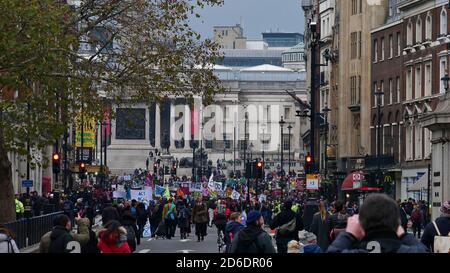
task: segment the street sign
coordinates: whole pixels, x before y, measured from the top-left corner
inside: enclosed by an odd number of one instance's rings
[[[82,147],[82,143],[84,148],[93,148],[95,145],[95,140],[96,120],[87,116],[85,116],[82,118],[81,113],[77,115],[76,120],[76,147]],[[81,120],[82,121],[83,119],[83,127],[82,124]],[[82,137],[82,133],[83,131],[83,135]]]
[[[93,158],[93,148],[86,148],[80,149],[82,148],[76,148],[76,163],[84,162],[84,163],[88,164],[92,164]]]
[[[33,187],[33,180],[22,180],[22,187]]]
[[[307,180],[306,187],[307,190],[318,190],[319,188],[319,175],[317,174],[307,174],[306,177]]]

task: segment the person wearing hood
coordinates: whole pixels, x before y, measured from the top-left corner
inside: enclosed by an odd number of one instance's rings
[[[4,225],[0,224],[0,253],[20,253],[20,252],[14,239],[15,237],[12,231],[5,227]]]
[[[272,243],[271,238],[269,234],[263,230],[264,221],[262,216],[259,211],[252,211],[248,214],[247,221],[247,226],[243,229],[237,233],[232,242],[231,247],[231,253],[243,253],[257,254],[277,253]]]
[[[412,235],[405,232],[401,225],[400,218],[400,214],[397,203],[387,195],[375,193],[368,196],[361,207],[359,215],[354,215],[348,219],[346,230],[340,233],[327,250],[327,253],[421,253],[427,253],[427,248]]]
[[[90,232],[89,227],[90,223],[89,219],[85,218],[80,218],[78,215],[75,219],[78,228],[77,232],[69,232],[73,240],[79,242],[82,248],[88,244],[90,240]],[[49,253],[49,250],[51,242],[51,237],[52,231],[49,231],[41,237],[39,248],[39,253]],[[54,219],[53,223],[54,227],[59,225],[59,216]]]
[[[128,209],[123,212],[122,217],[120,222],[122,226],[126,229],[127,239],[128,245],[133,253],[136,249],[137,245],[140,245],[140,238],[138,229],[136,223],[136,219],[129,209]]]
[[[70,218],[66,215],[60,215],[56,220],[56,224],[51,232],[50,237],[49,253],[67,253],[71,251],[66,248],[68,243],[73,240],[72,235],[71,237],[70,231],[72,228]]]
[[[435,236],[450,236],[450,200],[445,202],[444,202],[440,210],[442,215],[435,220],[435,221],[428,223],[424,230],[424,232],[422,236],[421,241],[424,245],[434,252],[437,252],[434,248],[434,244]]]
[[[110,220],[98,233],[99,240],[98,245],[98,249],[103,253],[131,253],[131,250],[128,244],[127,239],[127,232],[125,228],[121,226],[120,222],[114,220]]]
[[[231,249],[231,245],[234,238],[236,234],[240,231],[246,227],[241,223],[242,219],[241,218],[241,214],[238,212],[233,212],[230,217],[230,221],[226,224],[224,238],[224,242],[226,245],[226,253],[229,253]]]
[[[278,253],[287,253],[287,246],[290,241],[294,240],[298,240],[298,231],[302,230],[304,229],[302,221],[300,215],[296,215],[294,211],[292,211],[292,201],[289,200],[285,202],[283,207],[280,213],[275,216],[270,226],[271,230],[277,229],[276,237],[277,249]]]

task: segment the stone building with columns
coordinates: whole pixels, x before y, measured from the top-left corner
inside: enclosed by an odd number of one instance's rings
[[[157,150],[165,153],[169,152],[174,159],[191,158],[193,153],[190,139],[199,140],[199,145],[205,149],[209,159],[215,165],[217,161],[230,161],[243,159],[245,134],[247,131],[247,158],[261,158],[263,150],[267,168],[274,169],[280,164],[281,148],[284,154],[284,171],[288,170],[289,158],[288,151],[291,151],[291,170],[302,170],[301,163],[305,153],[305,148],[300,137],[308,128],[308,122],[295,116],[297,104],[285,90],[293,91],[301,100],[306,100],[305,72],[269,65],[241,68],[233,68],[217,65],[213,69],[222,82],[227,92],[215,94],[214,105],[202,106],[200,98],[194,99],[194,103],[187,103],[186,98],[168,98],[152,105],[141,104],[129,106],[115,106],[116,117],[111,124],[111,143],[108,147],[108,166],[112,174],[120,175],[131,172],[138,168],[145,169],[150,152]],[[283,132],[284,145],[280,145],[281,131],[279,123],[281,116],[286,121]],[[243,169],[243,165],[238,165],[235,170]],[[248,121],[245,120],[245,113],[248,113]]]

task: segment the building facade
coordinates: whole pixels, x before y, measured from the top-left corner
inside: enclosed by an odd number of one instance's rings
[[[241,162],[244,158],[244,140],[247,139],[247,159],[261,157],[264,151],[265,164],[275,171],[281,162],[281,148],[284,155],[284,169],[287,173],[289,166],[288,152],[290,143],[292,170],[300,171],[302,167],[299,158],[305,154],[304,145],[298,136],[302,134],[306,126],[303,121],[295,117],[296,103],[284,90],[292,90],[299,98],[306,99],[305,73],[270,65],[263,65],[254,67],[235,69],[217,65],[214,70],[222,81],[227,92],[215,96],[215,105],[204,107],[200,100],[192,105],[181,98],[172,98],[149,107],[145,104],[121,108],[116,107],[117,117],[112,122],[111,135],[111,144],[108,148],[108,167],[112,173],[120,175],[131,172],[138,168],[144,168],[150,152],[154,153],[155,149],[171,155],[175,159],[192,158],[193,150],[191,139],[198,140],[198,148],[203,147],[214,165],[218,162],[232,162],[236,159]],[[281,145],[281,129],[279,123],[281,116],[286,121],[283,132],[283,145]],[[244,164],[240,163],[237,167],[231,166],[227,170],[242,170]],[[248,122],[244,121],[246,111],[248,115]],[[293,129],[288,130],[290,124]]]

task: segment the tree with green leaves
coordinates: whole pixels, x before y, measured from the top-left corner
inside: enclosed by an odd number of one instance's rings
[[[208,39],[204,39],[189,26],[191,18],[199,17],[198,10],[207,5],[222,5],[222,0],[35,0],[1,0],[0,5],[0,101],[0,222],[7,222],[15,219],[14,199],[11,164],[8,153],[12,152],[25,157],[32,165],[45,164],[45,148],[55,142],[72,126],[76,116],[81,110],[85,115],[102,119],[105,98],[113,104],[154,103],[168,96],[181,96],[187,98],[201,96],[207,104],[211,101],[215,92],[223,91],[220,82],[211,69],[211,65],[218,57],[218,46]]]

